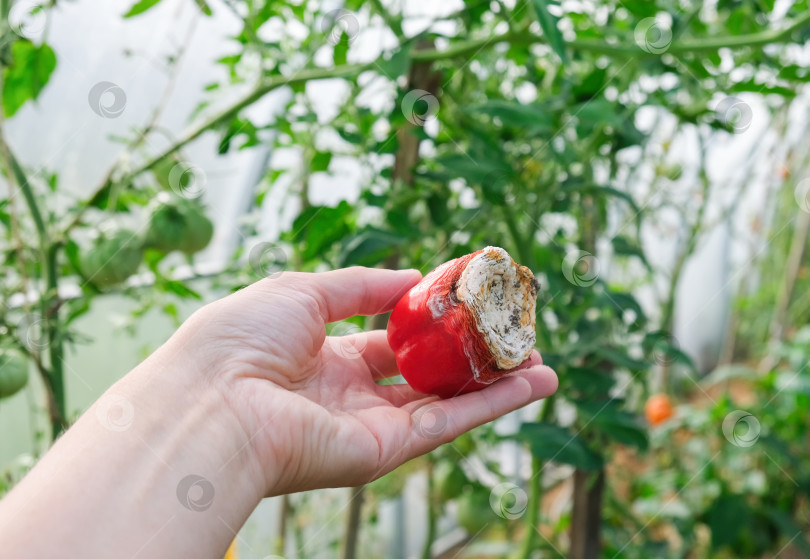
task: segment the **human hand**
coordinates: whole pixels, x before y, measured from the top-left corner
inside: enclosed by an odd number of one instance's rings
[[[419,394],[406,385],[379,386],[375,380],[398,374],[394,357],[382,330],[336,338],[326,337],[324,324],[358,314],[372,315],[390,310],[401,296],[420,279],[418,272],[354,268],[319,274],[285,273],[277,279],[266,279],[198,311],[153,355],[114,385],[78,420],[0,504],[0,538],[17,558],[60,556],[109,557],[112,544],[118,557],[220,557],[262,497],[322,487],[356,485],[367,482],[485,422],[556,391],[557,378],[535,352],[523,370],[480,391],[444,400]],[[43,524],[49,527],[47,539],[40,536]]]
[[[483,390],[445,400],[420,394],[406,385],[379,385],[374,381],[399,374],[384,330],[327,338],[325,324],[357,315],[373,315],[389,311],[402,295],[421,278],[415,270],[396,271],[352,268],[319,274],[285,273],[274,279],[266,279],[203,309],[188,322],[180,336],[192,336],[184,351],[202,358],[213,381],[250,442],[246,449],[262,473],[266,496],[324,487],[361,485],[378,477],[456,437],[470,429],[553,393],[557,387],[556,375],[541,360],[536,350],[521,371]]]

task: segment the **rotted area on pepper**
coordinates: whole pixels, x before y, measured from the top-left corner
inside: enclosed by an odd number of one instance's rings
[[[538,285],[531,271],[515,262],[503,248],[487,247],[479,251],[445,263],[429,274],[397,303],[389,322],[388,339],[395,353],[400,371],[411,386],[418,391],[448,397],[480,389],[509,374],[529,358],[536,342],[535,317]]]

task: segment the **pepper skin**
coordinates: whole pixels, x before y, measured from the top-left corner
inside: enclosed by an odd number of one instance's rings
[[[496,247],[487,248],[445,263],[428,274],[396,304],[388,324],[388,341],[394,352],[399,370],[410,386],[418,392],[435,394],[445,398],[481,389],[516,369],[529,358],[535,343],[535,312],[537,284],[530,270],[515,263],[504,249]]]

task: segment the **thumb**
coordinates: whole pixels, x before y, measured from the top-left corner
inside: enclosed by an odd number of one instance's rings
[[[311,274],[303,273],[288,273],[284,275],[295,290],[307,292],[318,300],[321,314],[325,323],[333,322],[357,315],[375,315],[390,311],[401,297],[422,278],[418,270],[393,270],[358,267],[353,267],[328,272]]]

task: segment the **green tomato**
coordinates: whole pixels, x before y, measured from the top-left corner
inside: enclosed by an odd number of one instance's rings
[[[2,349],[0,352],[0,398],[10,397],[24,388],[28,382],[29,368],[28,363],[24,356],[15,351]]]
[[[190,255],[200,251],[207,247],[213,238],[214,231],[214,227],[211,221],[204,213],[201,206],[194,204],[188,204],[184,211],[186,222],[186,229],[184,237],[179,246],[179,250],[184,253]]]
[[[490,505],[490,496],[489,491],[482,487],[471,487],[466,489],[457,501],[458,506],[457,519],[458,524],[470,534],[477,534],[483,530],[497,518]]]
[[[134,232],[127,230],[120,230],[110,235],[102,235],[96,239],[91,249],[82,255],[80,262],[82,272],[92,284],[101,288],[120,284],[137,272],[142,260],[142,252],[141,241]]]
[[[462,494],[465,486],[468,485],[469,481],[463,470],[455,463],[447,460],[438,463],[434,470],[434,480],[437,493],[442,500],[450,500],[455,498]]]
[[[175,199],[158,206],[152,213],[146,238],[146,245],[162,252],[167,253],[177,250],[189,255],[196,253],[207,247],[213,237],[214,229],[213,224],[206,216],[201,205],[195,202],[182,199]]]
[[[171,190],[171,185],[169,180],[169,176],[173,167],[178,163],[175,157],[168,157],[161,160],[151,168],[152,173],[159,184],[166,190]]]
[[[146,246],[154,248],[162,252],[167,253],[177,250],[182,242],[186,232],[186,220],[184,215],[180,208],[174,203],[166,203],[157,207],[151,215],[145,241]]]

